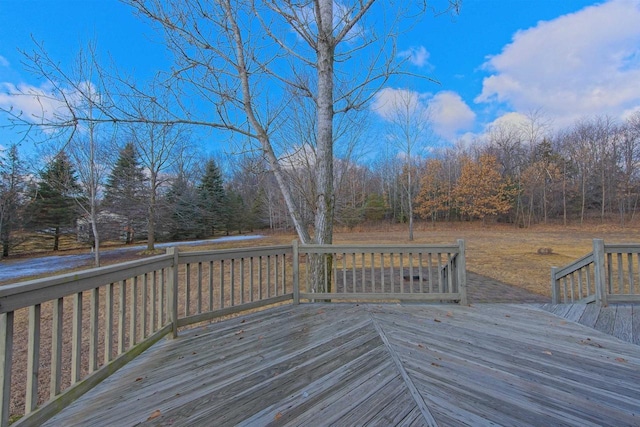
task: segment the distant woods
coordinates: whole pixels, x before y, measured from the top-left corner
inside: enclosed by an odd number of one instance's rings
[[[519,126],[494,128],[483,138],[467,146],[459,145],[431,152],[426,156],[413,155],[410,162],[400,156],[387,156],[364,163],[340,159],[335,160],[336,205],[335,224],[347,228],[382,222],[409,223],[409,193],[415,218],[431,223],[461,221],[501,221],[522,228],[545,222],[578,223],[595,218],[624,225],[636,219],[640,194],[640,112],[620,124],[604,116],[580,121],[555,133],[539,132],[533,138]],[[181,140],[167,148],[166,161],[155,165],[155,182],[151,180],[148,146],[146,161],[138,142],[125,141],[99,162],[105,169],[97,188],[97,210],[93,218],[101,240],[128,243],[149,240],[150,223],[159,241],[197,239],[264,229],[293,231],[291,220],[276,181],[266,161],[258,156],[239,155],[216,159],[197,155],[197,150]],[[0,155],[0,234],[3,256],[9,256],[16,246],[28,244],[24,240],[35,233],[50,236],[52,250],[57,250],[60,236],[66,234],[93,245],[92,217],[83,207],[91,196],[78,170],[83,168],[77,157],[61,151],[34,168],[21,157],[19,146],[7,147]],[[298,187],[296,202],[306,224],[313,221],[312,202],[307,195],[312,194],[310,164],[287,169],[287,178]],[[405,191],[409,168],[418,186],[412,193]],[[364,135],[359,144],[368,144]]]

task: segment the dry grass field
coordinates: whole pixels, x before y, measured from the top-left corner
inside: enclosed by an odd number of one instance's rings
[[[550,296],[550,271],[553,266],[561,267],[591,251],[593,238],[602,238],[608,243],[623,243],[640,242],[640,224],[624,227],[608,224],[595,223],[565,226],[557,225],[538,225],[528,228],[519,228],[506,224],[456,223],[439,223],[434,227],[430,224],[418,223],[414,231],[414,244],[453,243],[458,239],[465,239],[468,270],[541,295]],[[355,243],[372,244],[409,243],[407,226],[401,225],[379,225],[374,227],[361,227],[352,231],[336,229],[334,235],[334,243]],[[293,234],[267,234],[260,240],[235,241],[196,246],[181,246],[179,250],[188,251],[288,244],[297,237]],[[103,255],[103,265],[139,258],[147,254],[130,252],[118,255]],[[88,249],[75,247],[69,242],[65,242],[64,249],[56,254],[88,253]],[[39,252],[37,256],[53,254]],[[107,251],[112,248],[112,244],[103,249]],[[11,259],[2,262],[12,263]]]

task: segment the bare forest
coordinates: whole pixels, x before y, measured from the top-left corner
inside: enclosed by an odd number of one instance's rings
[[[350,230],[381,222],[409,224],[411,218],[431,224],[465,221],[502,222],[525,228],[539,223],[576,224],[594,220],[625,225],[636,220],[640,187],[640,114],[622,123],[603,117],[582,120],[559,132],[526,132],[537,125],[492,129],[482,140],[432,151],[428,156],[412,155],[411,160],[387,154],[393,149],[380,150],[385,156],[335,159],[336,225]],[[275,179],[265,159],[249,155],[237,155],[216,159],[193,155],[198,150],[176,135],[176,141],[167,149],[167,161],[156,167],[155,179],[149,174],[148,157],[153,148],[127,140],[114,150],[109,163],[103,163],[94,195],[82,172],[85,163],[80,156],[60,152],[49,163],[38,165],[26,164],[16,146],[4,151],[1,166],[0,220],[3,256],[23,252],[37,236],[49,236],[52,250],[57,250],[59,237],[65,235],[88,245],[92,243],[89,201],[95,198],[96,222],[103,240],[127,243],[149,239],[150,223],[157,240],[189,240],[261,230],[292,231],[293,225]],[[304,198],[312,192],[312,163],[299,160],[286,171],[286,177],[294,186],[304,222],[313,222],[312,204]],[[408,176],[414,176],[413,191],[406,192]],[[364,146],[372,144],[362,135],[357,144]]]

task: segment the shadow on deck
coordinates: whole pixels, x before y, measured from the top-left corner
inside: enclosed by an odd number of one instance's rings
[[[175,425],[434,425],[638,425],[640,421],[640,353],[638,347],[591,328],[564,319],[541,309],[539,305],[481,304],[471,306],[416,304],[304,304],[281,306],[183,332],[177,339],[161,341],[50,420],[47,426]]]

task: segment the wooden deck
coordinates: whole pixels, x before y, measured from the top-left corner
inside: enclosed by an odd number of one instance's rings
[[[637,345],[557,316],[534,305],[484,304],[470,306],[444,305],[305,304],[275,308],[181,333],[176,340],[162,340],[48,422],[47,426],[113,426],[158,425],[184,426],[265,425],[434,425],[514,425],[640,426],[640,352]]]

